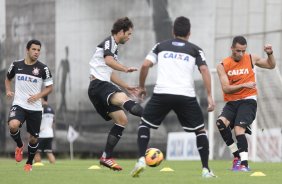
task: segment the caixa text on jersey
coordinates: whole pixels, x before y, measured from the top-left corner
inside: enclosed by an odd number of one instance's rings
[[[29,76],[24,76],[18,75],[17,78],[18,81],[28,81],[29,82],[36,83],[39,81],[35,78],[33,78]]]

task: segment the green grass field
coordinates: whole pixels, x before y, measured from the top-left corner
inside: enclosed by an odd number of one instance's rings
[[[145,184],[149,183],[158,184],[199,184],[203,183],[218,184],[236,184],[240,183],[253,184],[277,184],[282,182],[282,163],[250,163],[252,171],[247,173],[237,172],[233,172],[227,169],[231,166],[231,161],[211,161],[210,165],[215,174],[219,177],[216,178],[206,179],[201,178],[201,174],[200,161],[165,161],[159,166],[155,168],[151,168],[147,167],[144,173],[143,172],[139,178],[132,178],[129,174],[135,163],[135,160],[123,160],[117,159],[118,163],[122,166],[124,170],[119,172],[110,170],[104,167],[97,170],[93,170],[87,169],[93,165],[98,165],[98,160],[75,160],[71,161],[67,160],[58,160],[54,166],[45,161],[43,166],[33,167],[33,171],[26,173],[23,168],[25,162],[17,163],[11,159],[0,159],[0,184],[29,184],[33,183],[40,184],[97,184]],[[258,171],[263,172],[267,176],[250,176],[253,172]],[[169,167],[173,169],[173,172],[161,172],[160,170],[165,167]]]

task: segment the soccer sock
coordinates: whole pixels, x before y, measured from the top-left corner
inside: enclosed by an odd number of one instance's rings
[[[150,128],[146,126],[141,123],[139,126],[138,131],[138,139],[137,139],[139,151],[139,157],[145,156],[145,153],[147,149],[150,138]]]
[[[23,142],[22,142],[20,134],[20,130],[16,130],[18,131],[14,133],[13,132],[12,133],[10,129],[10,135],[16,143],[17,145],[17,147],[21,148],[23,146]]]
[[[106,158],[111,158],[112,156],[113,150],[115,146],[116,146],[122,135],[122,133],[124,129],[124,127],[120,125],[116,124],[111,128],[111,129],[108,135],[107,141],[105,149]]]
[[[124,109],[125,109],[131,113],[131,114],[136,116],[141,117],[141,116],[143,112],[143,107],[139,104],[136,102],[132,100],[130,100],[126,101],[123,105]]]
[[[27,164],[28,164],[32,165],[34,157],[38,148],[39,143],[31,144],[30,142],[28,145],[28,159],[26,163]]]
[[[239,153],[241,160],[241,165],[249,166],[248,165],[248,144],[245,134],[241,134],[243,135],[238,135],[236,136],[238,149],[239,149]]]
[[[209,169],[208,165],[209,153],[209,144],[207,136],[205,131],[201,131],[199,132],[195,132],[196,136],[196,142],[199,153],[201,160],[203,169],[204,168],[205,168]]]
[[[231,130],[229,126],[227,128],[226,126],[221,119],[218,119],[216,123],[216,124],[221,135],[223,139],[227,146],[229,146],[233,144],[234,143],[234,139],[233,141]]]
[[[240,158],[238,148],[236,143],[235,145],[235,141],[234,143],[228,146],[232,153],[234,157]]]

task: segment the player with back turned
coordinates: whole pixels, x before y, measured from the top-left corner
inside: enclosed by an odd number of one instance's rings
[[[150,128],[158,129],[167,114],[172,110],[176,113],[178,119],[185,132],[194,132],[196,136],[196,141],[202,164],[202,177],[207,178],[215,177],[208,164],[209,154],[209,144],[205,129],[203,114],[197,100],[194,85],[194,69],[197,67],[202,76],[207,93],[208,111],[213,111],[215,105],[212,97],[211,88],[211,79],[210,74],[203,51],[203,50],[194,44],[188,41],[190,34],[190,20],[187,18],[182,16],[175,19],[173,30],[174,38],[158,43],[147,56],[141,68],[139,79],[139,86],[141,90],[141,95],[145,93],[145,82],[150,68],[157,64],[158,68],[156,85],[155,85],[153,94],[146,106],[142,115],[140,124],[138,130],[138,134],[139,158],[134,168],[131,173],[132,177],[137,177],[145,168],[145,154],[150,138]]]

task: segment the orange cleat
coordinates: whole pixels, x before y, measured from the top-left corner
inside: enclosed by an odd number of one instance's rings
[[[23,158],[23,150],[24,146],[20,147],[22,148],[16,147],[15,152],[15,159],[17,162],[21,162]]]
[[[24,171],[28,172],[32,171],[32,165],[30,164],[26,164],[24,167]]]
[[[111,169],[115,171],[121,171],[122,169],[122,167],[121,167],[117,164],[113,158],[109,158],[107,159],[103,157],[101,157],[100,160],[100,165],[102,165]]]

